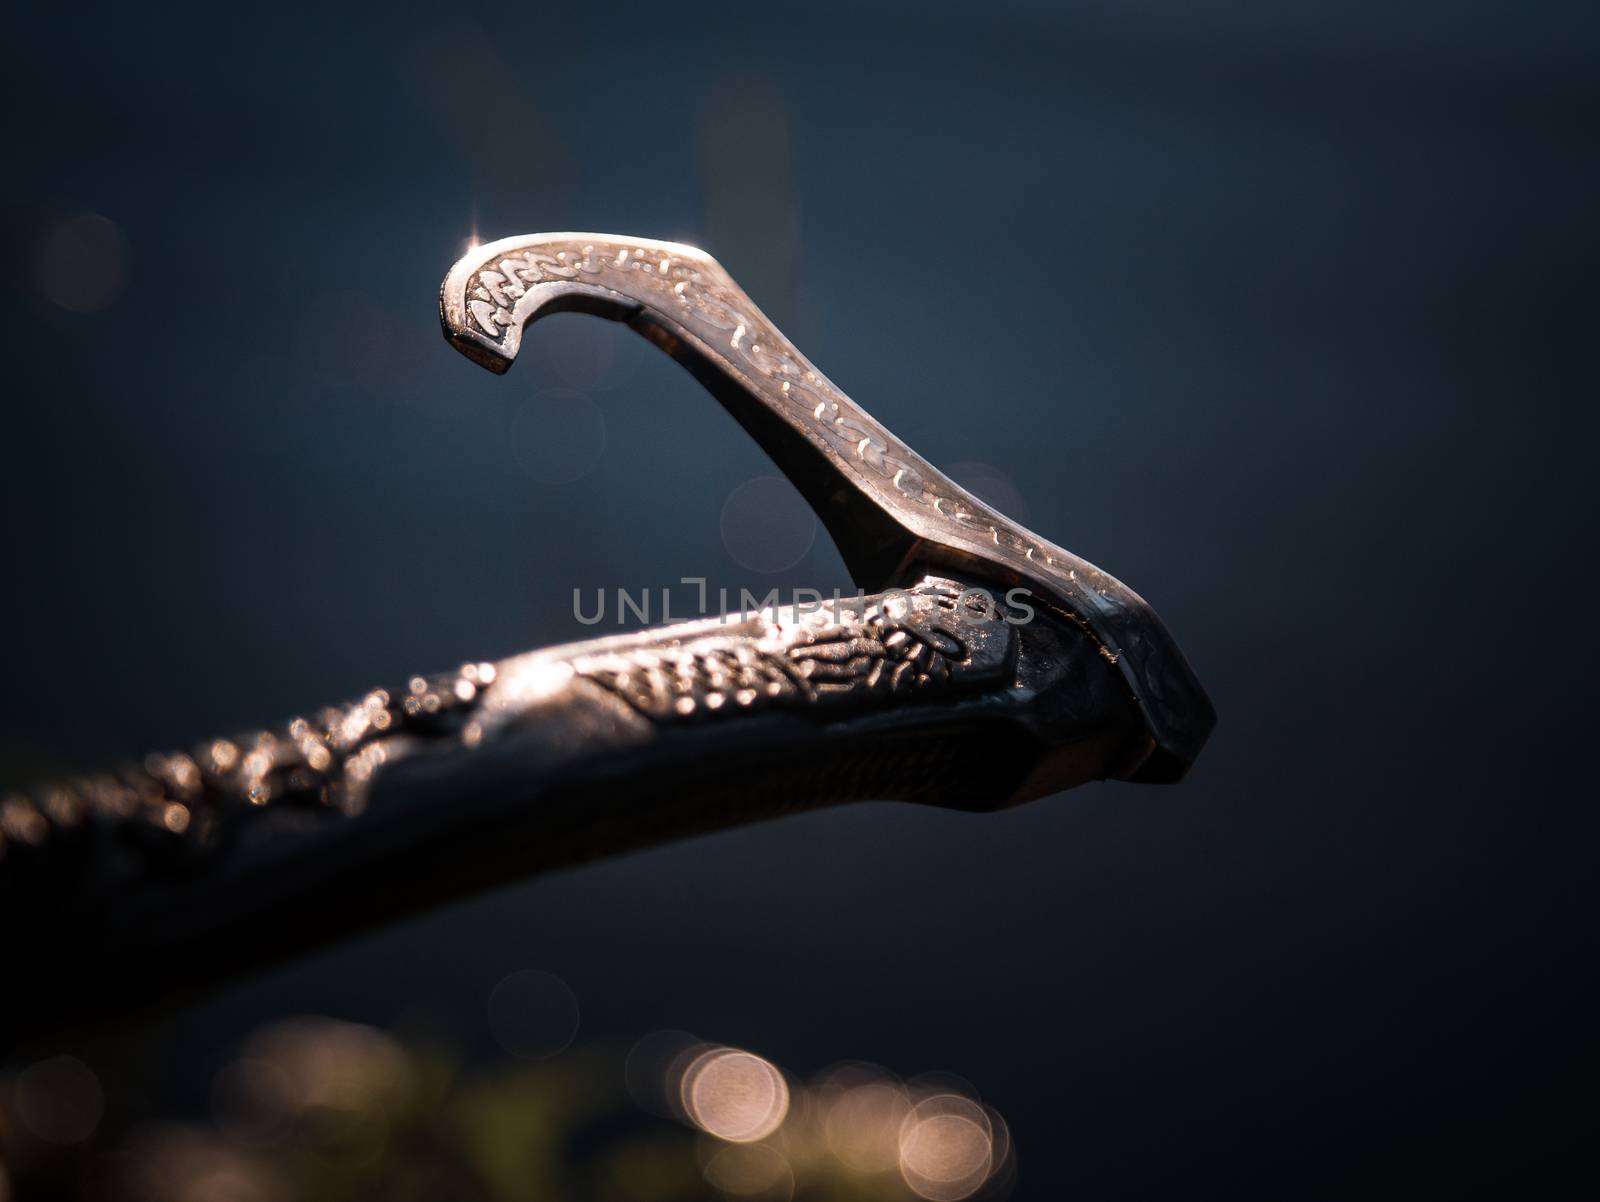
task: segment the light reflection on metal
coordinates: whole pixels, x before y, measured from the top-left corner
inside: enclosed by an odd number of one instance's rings
[[[499,665],[499,678],[485,694],[484,708],[489,715],[505,714],[512,715],[538,701],[556,695],[574,676],[574,668],[566,662],[552,660],[542,653],[534,652]]]

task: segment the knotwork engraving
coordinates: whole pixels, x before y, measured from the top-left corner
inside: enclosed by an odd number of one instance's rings
[[[891,594],[888,600],[859,599],[830,605],[802,618],[791,609],[664,645],[627,647],[572,659],[576,674],[597,683],[651,720],[666,721],[781,706],[820,707],[867,704],[883,698],[935,694],[971,681],[991,680],[1003,669],[1012,644],[1010,628],[997,613],[960,601],[960,585],[929,582],[911,594]]]
[[[574,646],[556,654],[538,652],[498,664],[468,663],[451,673],[412,677],[401,690],[375,689],[356,701],[307,713],[278,728],[215,739],[186,751],[154,754],[116,771],[64,780],[37,797],[18,793],[0,800],[0,856],[8,843],[35,847],[95,826],[117,828],[133,850],[157,856],[184,856],[212,846],[250,812],[287,807],[330,821],[363,813],[374,777],[387,765],[446,743],[469,753],[557,697],[581,706],[586,680],[651,722],[674,723],[782,707],[836,711],[992,684],[1003,678],[1016,654],[1014,630],[996,612],[963,596],[960,582],[930,578],[911,591],[751,613],[728,625],[717,619]]]

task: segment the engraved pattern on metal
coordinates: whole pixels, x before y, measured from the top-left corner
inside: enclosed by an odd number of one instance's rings
[[[0,801],[0,855],[8,842],[36,848],[88,824],[111,824],[153,857],[184,856],[223,842],[226,827],[267,806],[291,806],[332,819],[364,812],[369,784],[380,769],[426,747],[452,744],[466,757],[494,736],[586,682],[601,687],[649,722],[674,723],[781,706],[848,711],[1000,680],[1014,656],[1015,630],[996,614],[987,613],[953,581],[927,580],[911,591],[827,603],[804,612],[788,607],[528,653],[499,663],[463,664],[456,672],[411,678],[403,690],[375,690],[356,701],[295,718],[279,729],[216,739],[184,752],[159,753],[121,771],[61,781],[34,796],[17,793]]]
[[[825,469],[854,495],[848,505],[873,506],[906,536],[902,571],[916,564],[954,570],[979,570],[1033,587],[1044,601],[1086,629],[1121,672],[1146,720],[1159,764],[1150,766],[1154,778],[1173,778],[1191,763],[1215,721],[1209,702],[1165,628],[1145,601],[1109,574],[1017,525],[943,476],[822,375],[764,315],[713,258],[688,245],[598,234],[556,233],[509,238],[474,248],[456,264],[441,288],[441,320],[452,345],[494,372],[506,372],[520,349],[523,327],[546,312],[574,308],[631,323],[678,358],[685,343],[748,396],[763,405],[825,456]],[[868,589],[893,585],[894,575],[862,570],[868,556],[835,531],[843,555]]]
[[[575,672],[603,686],[644,715],[662,721],[779,706],[864,704],[876,698],[932,692],[994,674],[1004,662],[1011,644],[1010,629],[999,615],[984,616],[973,601],[959,602],[959,586],[932,585],[883,604],[856,601],[828,607],[799,621],[758,617],[762,628],[755,633],[720,630],[664,647],[623,649],[573,658]]]

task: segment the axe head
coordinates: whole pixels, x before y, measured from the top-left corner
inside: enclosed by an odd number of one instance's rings
[[[1142,738],[1116,773],[1127,780],[1177,781],[1191,765],[1214,726],[1214,711],[1193,672],[1155,612],[1138,594],[1104,571],[1015,523],[949,479],[883,427],[806,359],[709,255],[688,245],[604,234],[551,233],[508,238],[472,248],[449,273],[440,292],[441,321],[448,341],[479,365],[503,374],[519,354],[524,326],[547,313],[576,310],[627,323],[685,366],[740,421],[817,510],[861,588],[871,591],[913,584],[927,573],[946,573],[1003,590],[1024,589],[1045,612],[1080,629],[1118,675],[1140,717]]]

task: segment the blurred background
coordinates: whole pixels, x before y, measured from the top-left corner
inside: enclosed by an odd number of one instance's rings
[[[691,575],[728,588],[851,587],[837,553],[750,442],[687,375],[622,327],[569,315],[540,324],[505,380],[471,367],[438,334],[436,287],[470,238],[572,228],[692,241],[712,251],[818,366],[925,456],[1040,532],[1128,581],[1161,610],[1218,706],[1218,732],[1180,788],[1100,784],[994,816],[869,804],[700,839],[508,887],[236,984],[117,1046],[27,1046],[3,1069],[0,1194],[82,1196],[151,1165],[153,1197],[208,1197],[920,1197],[1235,1198],[1537,1187],[1593,1139],[1595,818],[1584,731],[1594,710],[1593,497],[1600,19],[1579,3],[862,3],[444,7],[334,10],[27,6],[5,18],[3,557],[7,677],[0,703],[0,785],[13,786],[268,722],[422,672],[595,633],[573,619],[572,589],[662,588]],[[873,1123],[902,1132],[885,1161]]]

